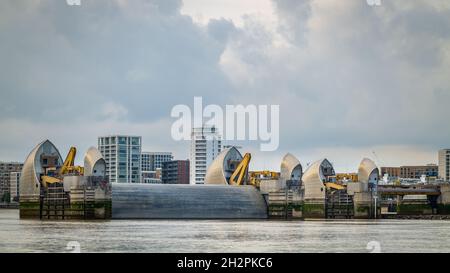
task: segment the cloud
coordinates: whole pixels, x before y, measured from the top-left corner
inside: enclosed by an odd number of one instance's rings
[[[108,102],[103,104],[101,112],[102,117],[103,117],[110,120],[118,120],[122,119],[126,117],[128,113],[128,109],[121,105],[113,102]]]
[[[170,131],[165,129],[170,127],[172,122],[168,117],[154,122],[130,122],[126,120],[113,119],[109,115],[109,119],[101,119],[88,121],[80,119],[78,120],[71,120],[67,123],[51,123],[44,121],[40,121],[34,122],[21,119],[0,119],[0,128],[2,132],[9,132],[2,136],[1,143],[2,147],[0,160],[24,160],[28,154],[37,144],[46,139],[50,139],[58,148],[62,155],[66,154],[71,146],[76,146],[79,152],[77,156],[77,164],[82,164],[84,154],[88,148],[97,144],[97,137],[116,134],[129,134],[142,136],[144,140],[142,149],[145,151],[172,151],[177,158],[182,159],[187,159],[186,148],[189,144],[185,142],[178,142],[170,141],[162,142],[161,139],[170,139]]]
[[[20,12],[26,1],[18,1],[1,1],[1,12],[12,12],[17,14],[2,25],[3,42],[0,46],[0,56],[4,64],[1,68],[2,77],[1,88],[6,93],[0,103],[0,114],[5,117],[38,120],[52,118],[57,121],[61,116],[48,117],[44,115],[44,108],[56,113],[72,110],[88,119],[99,103],[109,101],[120,102],[124,107],[134,110],[129,112],[130,120],[154,120],[167,116],[168,110],[173,104],[189,100],[195,95],[209,97],[216,96],[214,92],[227,93],[230,87],[226,78],[216,64],[224,47],[212,37],[205,30],[194,25],[190,17],[180,15],[181,1],[84,1],[81,7],[70,7],[62,1],[40,1],[27,9],[27,17]],[[20,108],[21,112],[10,108]]]
[[[219,42],[217,35],[210,34],[206,29],[193,23],[191,17],[180,14],[181,0],[157,0],[111,1],[107,0],[83,1],[81,7],[71,7],[60,1],[43,0],[33,1],[0,1],[0,29],[2,36],[0,47],[0,89],[2,93],[0,103],[0,130],[8,133],[0,137],[0,160],[23,160],[32,146],[45,138],[49,138],[65,147],[72,145],[83,147],[94,146],[98,135],[119,133],[145,136],[144,147],[157,150],[172,150],[182,158],[186,157],[188,148],[178,149],[187,143],[175,143],[170,137],[170,109],[177,104],[191,102],[194,95],[204,96],[205,100],[220,99],[225,102],[232,86],[220,68],[218,63],[226,41],[224,36]]]
[[[250,24],[240,31],[241,37],[231,40],[225,54],[224,69],[231,79],[244,79],[232,81],[240,88],[245,88],[248,95],[237,100],[255,101],[255,94],[260,102],[275,102],[281,105],[283,119],[281,144],[285,144],[286,149],[316,147],[354,146],[358,147],[384,145],[424,145],[433,150],[448,145],[450,126],[443,126],[450,113],[446,105],[449,101],[440,99],[450,94],[450,83],[448,79],[450,57],[448,53],[450,26],[448,22],[450,11],[448,7],[436,7],[433,1],[399,1],[383,3],[382,7],[370,7],[362,1],[293,1],[282,0],[274,2],[280,21],[277,35],[283,35],[287,44],[281,47],[274,43],[276,36],[266,30],[265,35],[255,31],[254,25]],[[258,31],[264,31],[264,27],[257,27]]]
[[[198,24],[203,25],[208,25],[211,19],[223,19],[231,21],[238,27],[242,27],[247,16],[257,16],[261,18],[265,21],[273,21],[277,20],[272,8],[273,4],[271,0],[244,0],[246,1],[238,0],[214,1],[208,0],[184,0],[180,13],[188,15]]]
[[[239,143],[259,156],[253,156],[254,168],[278,168],[278,163],[284,153],[289,151],[308,162],[328,154],[336,165],[345,170],[375,149],[384,155],[386,164],[400,165],[406,162],[429,163],[437,149],[449,146],[450,128],[448,124],[450,93],[450,4],[436,0],[416,0],[382,1],[381,7],[372,7],[360,0],[338,1],[315,0],[299,1],[291,0],[251,1],[239,6],[237,1],[217,1],[217,5],[198,0],[139,0],[129,1],[85,0],[81,7],[69,7],[62,1],[41,1],[9,0],[0,2],[0,31],[2,35],[0,77],[0,129],[4,132],[0,138],[0,159],[21,160],[25,151],[46,136],[57,138],[63,146],[74,145],[86,146],[95,145],[97,135],[114,133],[143,134],[146,149],[175,149],[180,158],[188,157],[189,144],[175,143],[170,137],[170,109],[177,104],[192,105],[194,96],[204,96],[204,103],[224,104],[279,104],[281,112],[280,150],[273,153],[257,153],[258,143]]]

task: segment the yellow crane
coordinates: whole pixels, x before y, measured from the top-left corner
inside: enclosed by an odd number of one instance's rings
[[[278,179],[280,174],[277,172],[267,170],[261,171],[253,171],[249,172],[249,167],[251,159],[251,153],[246,153],[243,158],[239,163],[235,170],[229,179],[229,185],[237,185],[237,186],[246,184],[256,186],[254,187],[259,187],[262,178]]]
[[[67,174],[84,175],[84,168],[80,166],[74,166],[75,159],[76,155],[76,149],[75,147],[71,147],[62,166],[61,167],[58,172],[55,172],[57,170],[54,168],[49,168],[46,170],[46,174],[41,177],[42,184],[43,184],[45,188],[49,184],[57,183],[61,183],[62,181],[62,177]],[[49,175],[50,172],[54,172],[56,173],[53,175]]]
[[[241,161],[238,165],[236,169],[231,176],[229,180],[229,184],[232,185],[243,185],[246,179],[247,173],[248,173],[249,165],[251,159],[251,155],[250,153],[246,153]]]
[[[84,173],[84,168],[80,166],[74,166],[75,159],[77,151],[75,147],[71,147],[62,167],[61,168],[59,172],[60,176],[68,174],[74,174],[83,175]]]
[[[265,170],[261,171],[250,171],[249,174],[249,182],[252,186],[253,185],[258,188],[260,187],[260,184],[262,180],[266,180],[270,179],[271,180],[275,180],[279,179],[280,175],[280,173],[268,170]]]

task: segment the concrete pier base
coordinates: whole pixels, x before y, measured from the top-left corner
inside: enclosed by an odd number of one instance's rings
[[[40,217],[40,204],[39,200],[37,201],[20,202],[19,209],[19,214],[21,219],[39,219]]]
[[[444,215],[450,215],[450,185],[441,185],[440,190],[441,194],[438,200],[438,213]]]
[[[311,218],[322,219],[326,217],[325,204],[325,199],[308,199],[304,201],[304,202],[302,210],[303,218]]]
[[[370,219],[373,214],[372,211],[372,196],[370,192],[355,192],[354,195],[354,218],[357,219]]]

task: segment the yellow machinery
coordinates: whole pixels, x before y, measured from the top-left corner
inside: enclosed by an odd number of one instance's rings
[[[249,172],[249,184],[253,185],[259,188],[261,180],[275,180],[279,179],[280,175],[280,173],[272,171],[266,170],[262,171],[253,171]]]
[[[255,171],[249,172],[249,166],[251,159],[251,153],[246,153],[243,158],[239,163],[231,176],[229,180],[229,185],[242,185],[247,184],[252,185],[259,188],[261,180],[270,179],[279,179],[280,175],[278,172],[268,171],[269,170],[261,171]],[[324,184],[328,190],[343,190],[347,188],[343,185],[332,182],[328,182]],[[351,178],[355,178],[350,174],[346,177]]]
[[[326,188],[329,189],[340,190],[344,190],[346,187],[342,185],[335,183],[327,182],[329,183],[325,183]]]
[[[243,185],[245,182],[248,173],[249,165],[251,159],[251,155],[250,153],[246,153],[241,161],[238,165],[236,169],[231,176],[229,180],[229,184],[232,185]]]
[[[246,184],[256,186],[254,187],[259,187],[261,180],[270,179],[278,179],[280,175],[278,172],[268,171],[269,170],[261,171],[253,171],[249,172],[249,166],[251,159],[251,153],[246,153],[243,158],[239,163],[229,180],[229,185],[242,185]]]
[[[76,147],[71,147],[64,162],[58,172],[55,167],[47,168],[46,170],[46,174],[41,177],[42,183],[46,188],[48,184],[58,183],[62,183],[62,176],[69,174],[80,175],[80,176],[84,175],[84,168],[80,166],[74,166],[75,159],[76,153]]]
[[[61,176],[63,175],[70,174],[83,175],[84,173],[84,168],[80,166],[74,166],[74,163],[76,155],[76,149],[75,147],[71,147],[62,167],[61,168],[59,172],[60,177]]]
[[[336,181],[343,182],[358,182],[358,174],[354,173],[337,173],[336,176]]]
[[[46,176],[42,176],[41,179],[43,186],[46,187],[48,186],[48,184],[58,183],[62,182],[62,180],[58,178],[52,176],[44,175]]]

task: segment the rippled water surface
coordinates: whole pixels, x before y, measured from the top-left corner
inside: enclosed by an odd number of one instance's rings
[[[68,242],[75,241],[79,243],[81,252],[368,252],[367,247],[369,242],[374,241],[378,242],[381,252],[450,252],[450,221],[426,220],[394,220],[360,221],[356,220],[332,221],[276,221],[262,220],[248,221],[232,220],[228,221],[214,220],[209,221],[191,220],[122,220],[100,221],[55,221],[19,220],[18,210],[10,210],[0,209],[0,252],[66,252]]]

